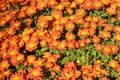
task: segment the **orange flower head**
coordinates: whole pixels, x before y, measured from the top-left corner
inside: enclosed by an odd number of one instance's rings
[[[92,9],[93,7],[93,0],[87,0],[83,3],[83,7],[88,10]]]
[[[1,66],[0,69],[1,70],[7,69],[10,65],[8,61],[6,60],[2,60],[0,63]]]
[[[34,64],[34,62],[36,59],[37,58],[33,55],[31,55],[27,56],[27,58],[26,62],[29,66],[30,65]]]
[[[114,29],[115,32],[119,34],[120,34],[120,27],[116,26]]]
[[[61,41],[57,48],[60,50],[65,50],[66,48],[66,41]]]
[[[75,0],[75,3],[78,4],[82,4],[85,0]]]
[[[81,47],[85,47],[86,45],[86,44],[85,40],[79,40],[79,46]]]
[[[43,61],[45,61],[41,58],[38,58],[35,62],[34,60],[34,65],[35,67],[39,67],[43,66]]]
[[[49,52],[45,52],[43,58],[47,59],[53,55]]]
[[[54,67],[53,65],[53,70],[56,72],[60,72],[61,71],[61,67],[59,65],[55,65]]]
[[[98,44],[100,42],[100,38],[97,36],[93,36],[92,40],[94,44]]]
[[[102,50],[103,49],[103,45],[99,44],[95,44],[95,49],[98,50]]]
[[[85,9],[81,8],[78,10],[77,9],[76,15],[82,17],[84,17],[86,14]]]
[[[112,68],[115,68],[113,69],[117,68],[118,64],[118,62],[114,60],[111,60],[108,65]]]
[[[38,42],[37,41],[33,41],[31,40],[27,42],[26,45],[26,50],[30,51],[30,52],[35,50],[37,48]]]
[[[67,44],[68,49],[75,49],[75,41],[68,41]]]
[[[17,73],[13,74],[12,74],[10,78],[10,80],[25,80],[21,74]]]
[[[93,8],[97,9],[96,10],[100,9],[103,5],[101,1],[97,1],[97,0],[93,2]]]
[[[68,41],[75,40],[75,35],[71,32],[67,32],[65,36],[65,37]]]
[[[104,55],[110,55],[111,51],[111,47],[109,46],[103,46],[103,50],[102,50]]]
[[[56,19],[58,19],[62,17],[62,12],[60,11],[54,11],[52,14],[52,16]]]
[[[111,50],[112,50],[111,54],[116,54],[119,50],[118,46],[116,45],[111,45]]]
[[[101,31],[101,33],[100,33],[102,38],[105,38],[103,39],[108,40],[108,38],[112,37],[111,36],[110,32],[106,31]]]
[[[78,36],[87,37],[89,34],[89,30],[87,29],[79,29],[78,32]]]
[[[114,37],[115,40],[119,42],[117,43],[120,43],[120,34],[116,34]]]
[[[68,21],[65,25],[65,28],[69,31],[73,31],[75,27],[75,25],[72,21]]]
[[[39,67],[35,68],[31,68],[29,71],[28,75],[28,79],[39,80],[39,78],[43,76],[43,75],[41,71],[42,69]]]
[[[27,15],[30,16],[36,13],[37,11],[36,7],[35,6],[31,6],[27,8],[29,9],[26,10]]]

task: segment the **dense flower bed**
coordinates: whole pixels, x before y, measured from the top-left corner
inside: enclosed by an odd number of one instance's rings
[[[120,0],[0,0],[0,80],[120,80]]]

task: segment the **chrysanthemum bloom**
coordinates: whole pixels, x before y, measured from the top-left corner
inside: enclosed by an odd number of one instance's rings
[[[54,66],[53,63],[49,62],[45,62],[44,65],[46,69],[51,68]]]
[[[52,41],[48,44],[51,49],[57,49],[58,44],[59,46],[60,41],[56,40],[50,40]]]
[[[8,61],[7,60],[3,60],[0,62],[1,68],[0,66],[0,71],[5,70],[3,69],[8,69],[8,68],[10,65]]]
[[[120,34],[120,27],[116,26],[115,25],[114,30],[116,33]]]
[[[106,10],[107,12],[111,17],[111,15],[116,14],[116,9],[109,7],[111,8],[107,8]]]
[[[11,73],[11,70],[7,70],[3,72],[4,77],[9,77]]]
[[[113,30],[113,26],[106,24],[105,25],[105,30],[108,31],[112,31]]]
[[[111,54],[118,54],[116,53],[120,50],[119,49],[117,45],[111,45],[111,50],[112,50]]]
[[[75,47],[75,41],[67,41],[67,44],[66,44],[69,50],[70,49],[75,49],[76,45]]]
[[[43,58],[47,59],[53,55],[49,52],[45,52]]]
[[[20,53],[18,51],[20,50],[13,48],[9,48],[8,53],[10,57],[14,56]]]
[[[62,3],[60,3],[56,5],[55,8],[57,10],[63,10],[65,7],[66,6]]]
[[[14,75],[13,73],[10,77],[10,80],[25,80],[21,74],[17,73],[16,73]]]
[[[58,46],[58,48],[57,46],[58,50],[65,50],[66,48],[66,41],[61,41]]]
[[[97,28],[97,24],[95,22],[91,22],[90,24],[90,28],[95,29]]]
[[[102,6],[103,8],[103,5],[101,1],[97,0],[95,0],[93,3],[93,8],[95,8],[97,10],[101,8]]]
[[[38,59],[34,61],[34,65],[35,67],[39,67],[43,66],[44,59],[40,58],[38,58]]]
[[[104,55],[110,55],[111,51],[111,47],[106,45],[104,47],[103,45],[103,50],[102,50]]]
[[[108,40],[111,36],[110,32],[106,31],[101,31],[101,33],[100,34],[103,39]]]
[[[61,32],[53,30],[50,32],[50,33],[53,40],[56,40],[60,38],[61,36]]]
[[[91,42],[91,39],[90,38],[86,38],[85,41],[87,42],[85,42],[88,46]]]
[[[10,25],[12,29],[13,28],[17,30],[20,30],[21,26],[21,22],[19,21],[12,21]]]
[[[118,65],[118,62],[114,60],[111,60],[108,65],[112,68],[116,69]]]
[[[20,54],[16,55],[11,58],[10,57],[10,61],[12,65],[17,67],[24,59],[24,55],[23,54]]]
[[[25,18],[26,16],[26,15],[25,11],[20,11],[18,14],[18,18]]]
[[[85,21],[82,26],[83,29],[86,29],[90,27],[89,24],[90,26],[89,22],[87,22]]]
[[[115,40],[119,43],[120,43],[120,34],[116,34],[114,37]]]
[[[45,16],[39,16],[37,22],[38,29],[39,27],[40,29],[46,27],[48,27],[48,21]]]
[[[76,11],[76,15],[80,17],[84,17],[86,14],[85,9],[83,8],[81,8]]]
[[[35,6],[31,6],[27,8],[26,13],[28,16],[31,16],[37,12],[37,10]]]
[[[66,40],[71,41],[71,40],[75,40],[75,35],[71,32],[67,32],[65,36]]]
[[[75,25],[72,21],[68,21],[65,25],[65,28],[69,31],[73,31],[75,27]]]
[[[43,38],[43,40],[41,40],[39,44],[40,44],[41,47],[43,47],[47,46],[47,40],[46,42]]]
[[[100,50],[101,51],[103,49],[103,45],[99,44],[95,44],[95,48],[96,50]]]
[[[76,65],[72,62],[67,62],[69,63],[65,64],[63,69],[62,72],[61,77],[60,75],[59,80],[76,80],[81,74],[81,72],[80,71],[76,69]]]
[[[85,37],[87,37],[89,34],[89,30],[87,29],[79,29],[78,32],[78,36]]]
[[[58,65],[54,65],[56,66],[53,66],[52,70],[54,70],[56,72],[60,72],[61,71],[61,67]]]
[[[99,44],[100,40],[101,39],[97,36],[93,36],[92,40],[94,44]]]
[[[29,70],[27,78],[29,79],[36,80],[40,80],[38,79],[42,78],[43,74],[41,71],[43,70],[39,67],[34,67],[36,68],[32,68]]]
[[[74,0],[76,4],[81,4],[86,0]]]
[[[54,11],[52,14],[52,16],[56,19],[58,19],[62,17],[62,12],[60,11]]]
[[[88,10],[89,10],[93,8],[93,0],[85,0],[85,2],[83,4],[83,8],[87,9]]]
[[[45,6],[46,8],[46,2],[41,0],[37,2],[36,6],[38,10],[42,10]]]
[[[34,55],[31,55],[27,56],[27,58],[25,62],[25,65],[33,65],[35,60],[36,60],[36,57]]]
[[[26,42],[26,50],[30,51],[30,52],[35,50],[37,48],[38,42],[39,41],[35,41],[29,40],[30,41]]]

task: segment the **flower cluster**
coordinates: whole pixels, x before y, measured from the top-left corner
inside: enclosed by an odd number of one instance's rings
[[[120,79],[120,0],[1,0],[0,3],[0,66],[1,64],[0,71],[0,80],[10,79],[11,80],[41,80],[45,79],[66,80],[75,80],[80,79],[89,80],[98,79],[102,80],[113,79]]]

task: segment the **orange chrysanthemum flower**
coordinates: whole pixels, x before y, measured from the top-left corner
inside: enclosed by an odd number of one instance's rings
[[[101,39],[97,36],[93,36],[92,40],[94,44],[99,44],[100,40]]]
[[[76,15],[80,17],[84,17],[86,14],[85,9],[83,8],[81,8],[77,10]]]
[[[76,45],[75,47],[75,41],[68,41],[67,44],[68,49],[75,49]]]
[[[83,3],[83,7],[88,10],[92,9],[93,7],[93,0],[87,0]]]
[[[65,50],[66,48],[66,41],[61,41],[58,46],[58,48],[57,46],[58,50]]]
[[[119,43],[120,43],[120,34],[116,34],[114,37],[115,40]]]
[[[116,54],[119,50],[118,46],[116,45],[111,45],[111,50],[112,50],[111,54]]]
[[[26,50],[30,51],[30,52],[35,50],[37,48],[38,42],[36,41],[28,40],[30,41],[26,42]]]
[[[79,40],[79,46],[81,47],[85,47],[86,45],[86,44],[85,40]]]
[[[73,31],[75,27],[75,25],[72,21],[68,21],[65,25],[65,28],[69,31]]]
[[[16,73],[14,75],[13,73],[10,77],[10,80],[25,80],[21,74],[17,73]]]
[[[75,35],[71,32],[67,32],[65,36],[65,37],[68,41],[75,40]]]
[[[103,5],[101,1],[97,0],[95,0],[93,3],[93,8],[97,9],[96,10],[100,9]]]
[[[119,34],[120,34],[120,27],[116,26],[115,28],[114,26],[114,31]]]
[[[58,19],[62,17],[62,12],[60,11],[54,11],[52,14],[52,16],[56,19]]]
[[[39,67],[43,66],[43,64],[44,60],[42,58],[38,58],[38,59],[34,61],[34,65],[35,67]]]
[[[37,11],[36,7],[35,6],[31,6],[27,8],[26,13],[29,17],[30,16],[36,13]]]
[[[118,64],[118,62],[114,60],[111,60],[108,65],[112,68],[115,68],[113,69],[117,68]]]
[[[78,32],[78,36],[87,37],[89,34],[89,30],[87,29],[79,29]]]
[[[39,80],[43,75],[44,74],[40,71],[43,70],[39,67],[35,68],[31,68],[29,71],[27,78],[30,79],[35,80]]]
[[[106,31],[101,31],[100,35],[102,35],[100,36],[106,40],[109,40],[107,39],[111,37],[111,36],[110,32]]]
[[[34,64],[34,62],[36,59],[37,58],[33,55],[29,55],[29,57],[28,55],[25,63],[25,65],[30,65]]]
[[[102,50],[104,55],[110,55],[111,53],[111,47],[109,46],[103,46],[103,50]]]
[[[8,69],[8,68],[10,65],[8,61],[7,60],[3,60],[0,62],[1,68],[0,66],[0,71],[5,70],[3,69]]]
[[[55,67],[54,65],[52,69],[56,72],[60,72],[61,71],[61,67],[59,65],[55,65]]]

